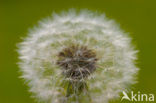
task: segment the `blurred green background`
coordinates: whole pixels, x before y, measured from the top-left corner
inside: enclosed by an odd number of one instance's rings
[[[35,103],[34,99],[30,98],[30,93],[27,92],[28,88],[21,79],[18,78],[20,74],[18,71],[19,69],[16,64],[18,60],[16,51],[16,44],[21,41],[20,37],[26,36],[28,29],[36,25],[39,20],[45,17],[50,16],[53,11],[58,12],[72,8],[81,9],[86,8],[93,11],[97,11],[101,13],[105,13],[107,17],[116,20],[126,32],[130,32],[134,42],[139,50],[140,51],[138,56],[139,58],[138,62],[138,66],[140,69],[138,77],[138,83],[133,88],[134,91],[139,91],[142,93],[151,93],[156,94],[156,1],[154,0],[48,0],[50,1],[42,0],[0,0],[0,103]],[[119,101],[115,101],[115,103],[120,103]]]

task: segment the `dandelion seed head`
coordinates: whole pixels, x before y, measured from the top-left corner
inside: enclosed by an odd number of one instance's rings
[[[65,81],[86,79],[84,83],[88,85],[88,91],[93,103],[108,103],[112,99],[119,97],[119,93],[123,91],[128,89],[130,85],[136,83],[136,76],[138,69],[135,65],[136,55],[137,52],[131,44],[131,39],[113,20],[109,20],[104,14],[100,14],[92,12],[87,10],[83,10],[79,12],[72,10],[67,11],[69,12],[64,12],[61,14],[54,14],[50,17],[41,21],[38,27],[36,27],[29,32],[27,37],[19,44],[18,48],[19,58],[20,60],[19,65],[21,69],[22,74],[22,78],[24,78],[28,84],[33,95],[37,100],[46,102],[47,103],[59,103],[63,100],[66,100],[66,95],[64,92],[65,90],[63,82]],[[86,103],[83,101],[80,103]]]

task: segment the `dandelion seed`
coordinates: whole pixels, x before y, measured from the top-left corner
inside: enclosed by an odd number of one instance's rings
[[[132,47],[130,37],[123,31],[119,27],[115,22],[106,18],[104,14],[100,15],[96,13],[92,13],[91,11],[83,10],[81,12],[77,12],[73,10],[70,11],[59,14],[54,14],[51,18],[43,20],[38,27],[29,32],[29,34],[19,45],[18,51],[20,55],[19,58],[20,60],[19,65],[23,74],[22,73],[22,77],[27,81],[30,88],[30,92],[32,92],[34,97],[39,101],[47,103],[108,103],[112,99],[119,97],[119,93],[128,89],[130,85],[136,82],[135,74],[136,76],[138,69],[135,65],[136,55],[137,51]]]

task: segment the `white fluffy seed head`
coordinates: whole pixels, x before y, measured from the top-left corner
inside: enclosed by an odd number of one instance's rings
[[[90,95],[92,99],[92,103],[107,103],[111,99],[113,99],[120,96],[118,94],[124,90],[127,90],[130,85],[136,82],[135,78],[136,72],[137,74],[138,69],[135,65],[136,55],[137,51],[133,47],[131,44],[131,40],[127,34],[119,28],[119,26],[112,20],[107,19],[104,14],[100,15],[96,13],[92,13],[91,11],[83,10],[79,12],[73,11],[75,10],[71,10],[60,14],[54,14],[47,19],[45,19],[39,23],[39,26],[30,31],[27,37],[20,43],[18,47],[19,47],[18,51],[20,55],[19,58],[20,60],[19,65],[23,74],[22,73],[22,77],[27,81],[29,86],[30,86],[30,90],[39,101],[43,101],[47,103],[60,103],[60,99],[66,99],[63,93],[64,89],[60,84],[67,79],[62,76],[60,67],[56,63],[58,59],[58,54],[62,49],[71,44],[75,44],[86,45],[88,48],[96,50],[96,55],[98,59],[96,64],[97,66],[96,71],[90,75],[86,81],[88,85]]]

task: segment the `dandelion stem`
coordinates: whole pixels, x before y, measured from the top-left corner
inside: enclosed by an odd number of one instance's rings
[[[88,92],[88,87],[86,83],[87,82],[82,81],[84,82],[80,81],[69,81],[67,89],[66,98],[67,96],[67,103],[70,103],[70,101],[75,101],[77,103],[82,103],[83,100],[83,102],[87,102],[91,101],[91,99]],[[86,95],[88,96],[88,99],[84,98],[86,99],[84,101],[83,95],[87,96]]]

